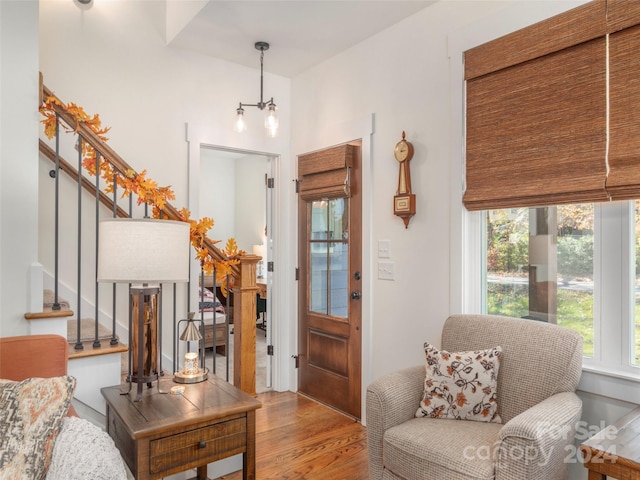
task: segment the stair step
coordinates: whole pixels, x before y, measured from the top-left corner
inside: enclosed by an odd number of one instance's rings
[[[93,342],[95,335],[95,320],[90,318],[85,318],[80,320],[80,342]],[[67,339],[70,344],[75,344],[77,341],[77,319],[69,319],[67,323]],[[106,339],[110,340],[112,336],[112,331],[98,322],[98,339],[101,340]]]
[[[43,293],[43,308],[41,312],[29,312],[24,315],[25,319],[29,320],[40,319],[55,318],[73,316],[73,312],[70,308],[69,302],[61,297],[58,298],[58,303],[60,308],[55,310],[53,309],[55,296],[54,292],[49,289],[45,289]]]
[[[110,339],[102,339],[100,342],[100,347],[93,347],[93,340],[82,342],[83,349],[79,350],[75,350],[75,343],[69,343],[69,352],[68,356],[69,360],[116,353],[123,353],[128,351],[128,346],[119,342],[115,345],[111,345]]]
[[[48,289],[44,289],[43,302],[43,311],[45,311],[52,308],[54,304],[55,296],[55,291]],[[58,301],[61,310],[70,310],[70,305],[68,301],[62,297],[58,297]]]
[[[25,313],[24,317],[28,320],[65,317],[73,316],[74,312],[70,310],[48,310],[50,311],[37,312],[33,312]]]
[[[94,347],[95,329],[95,321],[89,318],[81,319],[80,342],[84,348],[76,350],[77,336],[77,319],[71,319],[67,321],[67,339],[69,343],[69,360],[116,353],[126,353],[128,349],[127,345],[120,343],[116,334],[117,343],[112,345],[111,342],[112,334],[111,330],[98,323],[98,340],[100,343],[100,347]]]

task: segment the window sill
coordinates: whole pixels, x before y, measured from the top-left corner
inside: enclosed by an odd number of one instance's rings
[[[578,387],[578,391],[599,395],[631,403],[637,403],[638,397],[638,390],[640,387],[640,372],[626,372],[598,367],[583,365],[582,374]]]

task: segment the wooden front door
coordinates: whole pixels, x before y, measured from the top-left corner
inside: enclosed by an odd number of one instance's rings
[[[360,141],[300,156],[298,160],[299,184],[299,320],[298,381],[299,391],[359,419],[361,415],[361,288],[362,241],[361,226],[361,154]]]

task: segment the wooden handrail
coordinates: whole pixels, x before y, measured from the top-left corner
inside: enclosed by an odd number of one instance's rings
[[[125,162],[123,158],[119,155],[91,129],[83,123],[77,123],[72,115],[54,101],[53,107],[57,115],[70,127],[79,133],[86,142],[98,152],[101,156],[109,161],[118,171],[123,173],[130,170],[138,174],[134,169]],[[226,256],[209,239],[205,239],[205,245],[214,259],[218,261],[226,261]],[[174,206],[167,202],[163,208],[163,212],[168,219],[181,221],[182,219],[178,211]],[[60,103],[64,103],[43,83],[42,87],[44,99],[53,98]],[[240,269],[238,265],[231,265],[232,275],[238,279],[240,275]]]
[[[60,169],[74,179],[77,180],[78,176],[78,172],[70,163],[60,156],[58,158]],[[44,142],[41,138],[39,141],[39,151],[48,158],[55,164],[56,158],[55,151]],[[111,210],[113,210],[114,203],[112,199],[101,191],[99,195],[100,202]],[[95,185],[83,176],[82,181],[82,185],[84,189],[91,193],[95,193]],[[123,218],[129,217],[128,213],[123,209],[117,205],[117,216]]]

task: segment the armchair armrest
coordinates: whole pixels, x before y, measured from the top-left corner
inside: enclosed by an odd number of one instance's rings
[[[577,426],[582,410],[582,402],[574,392],[562,392],[548,398],[513,418],[503,426],[499,434],[500,443],[496,471],[496,480],[516,478],[526,478],[530,480],[546,480],[566,478],[567,472],[566,458],[570,453],[566,447],[573,444]]]
[[[366,395],[366,408],[367,434],[370,463],[370,475],[372,480],[382,479],[382,453],[384,432],[388,429],[409,420],[414,417],[423,395],[424,389],[425,370],[424,366],[415,366],[383,376],[375,381],[368,387]]]

